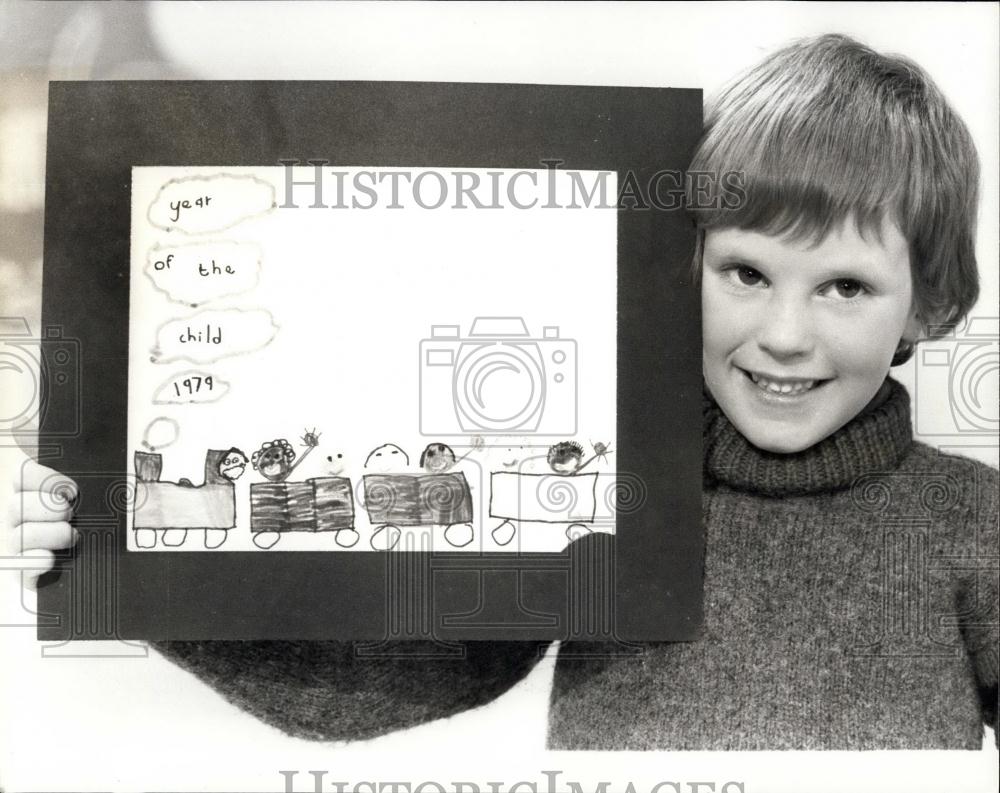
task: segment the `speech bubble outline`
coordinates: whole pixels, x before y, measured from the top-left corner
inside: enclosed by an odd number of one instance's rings
[[[159,365],[185,360],[198,365],[213,364],[224,358],[239,356],[259,351],[270,344],[280,328],[269,311],[260,308],[248,309],[231,308],[229,309],[206,309],[186,317],[175,317],[165,321],[156,329],[156,341],[150,351],[152,363]],[[184,353],[174,349],[178,343],[171,342],[165,346],[162,342],[164,332],[174,323],[187,325],[204,324],[209,327],[213,322],[213,318],[224,317],[231,322],[241,323],[246,318],[247,327],[253,330],[255,324],[259,326],[266,325],[269,329],[250,345],[231,352],[224,352],[214,356],[189,352],[189,348],[184,348]],[[214,323],[219,324],[217,318]]]
[[[252,290],[258,285],[262,266],[262,253],[260,247],[253,243],[228,240],[210,240],[212,241],[183,243],[178,245],[154,245],[147,253],[147,262],[144,272],[156,290],[165,295],[171,302],[196,307],[224,298],[242,294]],[[194,269],[195,258],[198,264],[204,263],[196,254],[200,251],[203,257],[213,261],[217,257],[225,257],[224,265],[238,267],[232,279],[221,281],[214,277],[211,281],[204,280]],[[181,281],[182,287],[185,277],[192,284],[237,284],[236,288],[226,291],[208,291],[197,299],[182,297],[180,288],[167,282],[172,279]],[[179,260],[170,263],[170,269],[156,270],[155,266],[158,260],[162,261],[172,256]],[[229,252],[223,251],[227,247],[232,248]],[[212,251],[220,251],[213,256]],[[243,262],[240,257],[247,257]]]
[[[217,402],[229,393],[231,384],[212,373],[197,369],[189,369],[172,375],[162,382],[160,386],[154,391],[153,404],[160,405],[173,404],[177,405],[190,404],[211,404]],[[199,399],[193,393],[189,398],[177,397],[166,399],[159,398],[164,391],[168,389],[171,384],[182,379],[199,377],[203,379],[210,376],[213,384],[212,392],[220,391],[209,399]]]
[[[187,235],[196,235],[218,233],[232,228],[246,221],[260,217],[273,211],[277,208],[275,187],[270,183],[250,174],[243,175],[220,172],[212,175],[195,175],[170,179],[161,186],[147,210],[147,220],[153,227],[169,232],[178,231]],[[163,206],[165,211],[170,211],[170,196],[162,203],[164,195],[179,185],[192,186],[200,182],[205,184],[204,190],[217,189],[225,184],[224,180],[248,182],[253,188],[262,187],[267,197],[259,201],[247,201],[251,208],[240,213],[230,212],[228,217],[224,216],[222,221],[204,228],[194,229],[180,223],[180,216],[177,221],[159,222],[154,217],[154,212]]]
[[[151,452],[155,453],[176,443],[180,435],[180,424],[174,419],[167,416],[158,416],[149,421],[143,435],[142,445]],[[154,443],[156,436],[162,434],[164,435],[162,443]]]

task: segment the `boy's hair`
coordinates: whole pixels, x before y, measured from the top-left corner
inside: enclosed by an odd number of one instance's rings
[[[884,216],[895,222],[908,244],[918,316],[929,335],[939,335],[964,318],[978,297],[979,283],[974,249],[979,177],[978,158],[969,131],[926,73],[907,58],[882,55],[844,35],[827,35],[794,43],[776,52],[722,90],[706,112],[705,131],[694,156],[690,172],[742,172],[745,197],[737,207],[698,208],[690,186],[688,200],[699,232],[694,267],[700,271],[704,229],[734,227],[821,241],[833,229],[852,216],[861,235],[878,234]]]

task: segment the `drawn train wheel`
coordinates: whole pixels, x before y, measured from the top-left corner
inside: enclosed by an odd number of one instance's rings
[[[584,524],[578,523],[574,523],[567,527],[565,534],[570,541],[574,541],[593,533],[591,529]]]
[[[204,547],[207,549],[216,549],[222,546],[228,538],[228,529],[206,529],[204,537]]]
[[[353,547],[360,540],[360,534],[352,528],[353,529],[343,529],[335,532],[335,541],[340,547],[347,548]]]
[[[255,545],[263,550],[269,549],[275,546],[281,537],[280,532],[266,531],[256,533],[252,535],[252,540]]]
[[[456,524],[451,524],[445,529],[444,536],[446,541],[453,547],[460,548],[468,545],[474,540],[474,530],[471,523],[458,523]]]
[[[134,529],[134,535],[136,546],[142,549],[154,548],[157,544],[157,534],[156,530],[147,528]]]
[[[500,546],[506,546],[513,540],[516,534],[516,526],[509,520],[505,520],[492,530],[492,536],[495,543]]]
[[[383,524],[376,529],[370,540],[370,545],[374,550],[383,551],[388,551],[393,549],[398,542],[402,534],[399,528],[392,524]]]
[[[188,529],[174,529],[168,528],[163,531],[161,540],[164,545],[170,547],[178,547],[184,544],[187,538],[188,533]]]

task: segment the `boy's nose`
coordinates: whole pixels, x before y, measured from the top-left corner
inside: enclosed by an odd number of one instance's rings
[[[760,348],[777,360],[785,360],[808,356],[813,351],[814,337],[808,309],[796,300],[772,300],[765,309],[758,332],[757,341]]]

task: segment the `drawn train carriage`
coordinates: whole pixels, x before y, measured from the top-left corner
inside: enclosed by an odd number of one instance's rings
[[[521,523],[539,523],[564,525],[567,539],[573,540],[591,531],[593,524],[598,521],[600,501],[597,494],[599,474],[595,472],[574,475],[542,474],[504,471],[491,473],[489,516],[502,521],[491,531],[494,541],[503,547],[513,539]],[[610,483],[610,489],[605,490],[604,497],[614,496],[614,477],[606,478],[605,484]]]
[[[385,547],[392,548],[399,537],[397,529],[402,527],[445,526],[445,540],[454,546],[460,547],[472,541],[473,533],[472,525],[473,513],[471,492],[464,474],[460,472],[430,474],[366,474],[363,478],[365,508],[377,534],[385,532]]]
[[[350,547],[358,541],[354,526],[355,511],[351,480],[344,477],[319,477],[300,482],[269,482],[252,484],[250,488],[250,526],[255,544],[263,548],[272,547],[281,534],[291,532],[336,532],[337,543],[343,547]],[[262,534],[278,534],[267,541],[261,538]]]

